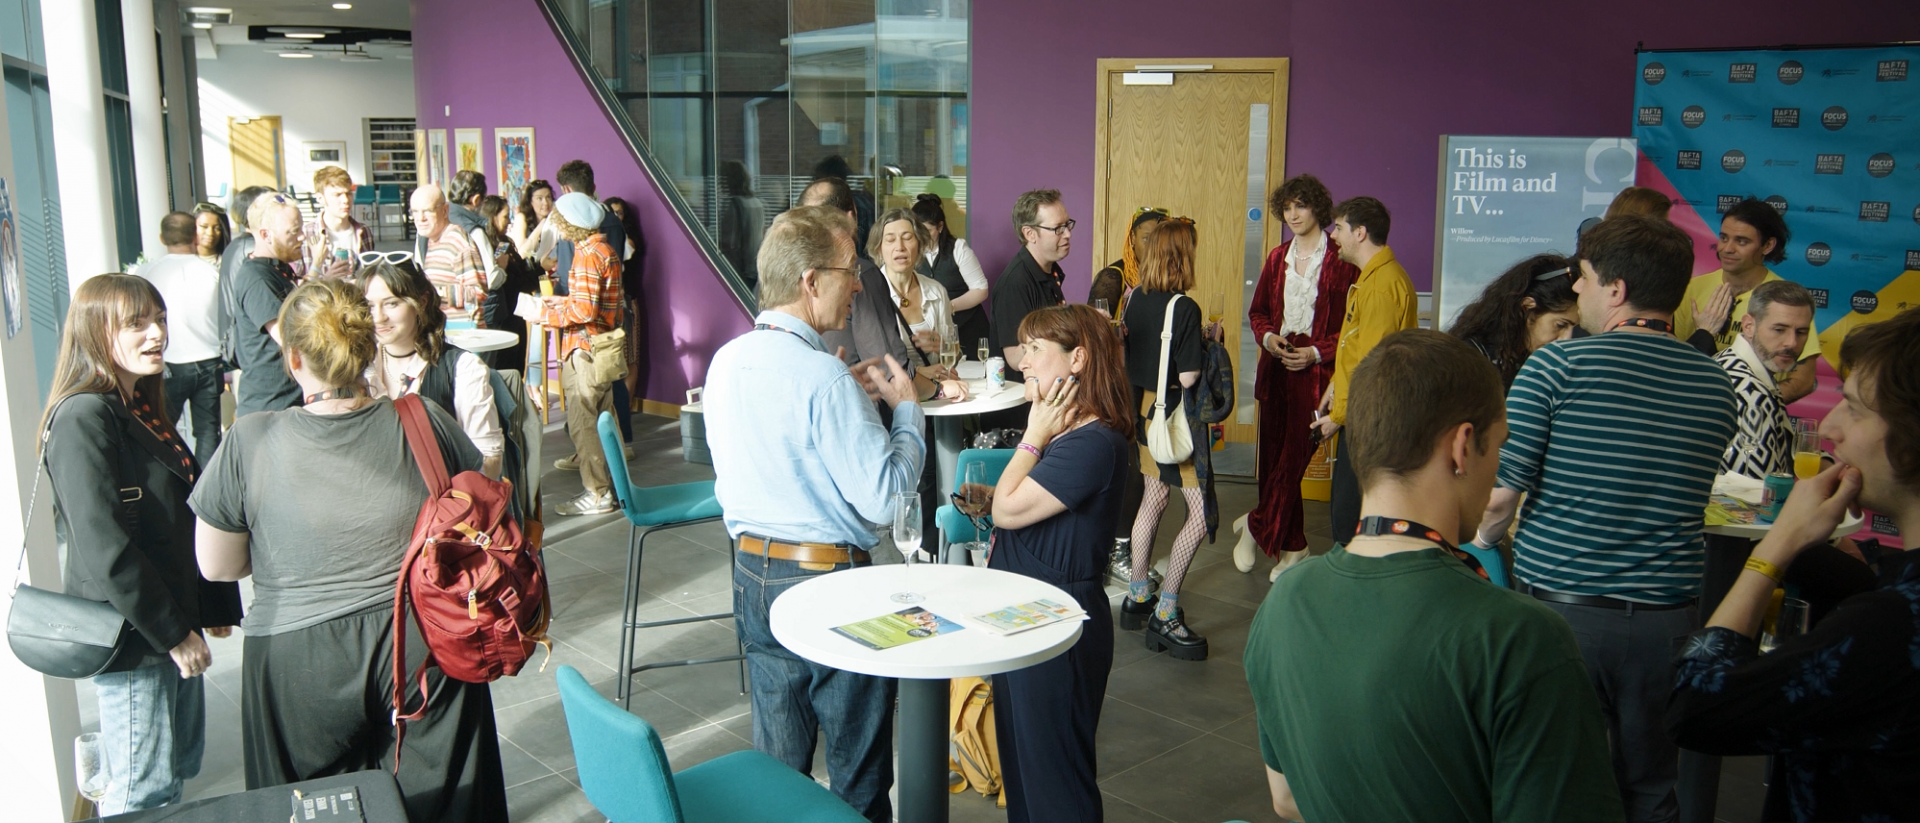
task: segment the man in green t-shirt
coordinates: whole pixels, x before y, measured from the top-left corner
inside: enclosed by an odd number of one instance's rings
[[[1356,433],[1351,458],[1362,490],[1360,529],[1348,545],[1302,564],[1277,582],[1254,620],[1244,658],[1276,813],[1285,819],[1320,822],[1412,820],[1449,822],[1623,821],[1600,710],[1572,632],[1565,620],[1527,596],[1490,584],[1471,557],[1454,547],[1460,536],[1473,534],[1491,493],[1507,429],[1500,377],[1484,357],[1456,338],[1433,331],[1409,330],[1389,335],[1361,362],[1352,379],[1347,427]]]

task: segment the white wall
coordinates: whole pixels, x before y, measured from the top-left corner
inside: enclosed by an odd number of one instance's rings
[[[416,117],[412,61],[392,58],[366,63],[344,63],[330,58],[288,59],[269,54],[257,45],[219,47],[217,59],[199,59],[197,66],[207,193],[214,195],[226,184],[231,195],[232,160],[228,145],[228,117],[281,116],[287,182],[303,192],[311,188],[300,149],[302,141],[345,141],[347,150],[345,167],[357,183],[370,182],[363,117]]]

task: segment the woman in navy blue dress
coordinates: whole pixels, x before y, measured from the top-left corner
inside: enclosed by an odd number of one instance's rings
[[[1029,313],[1019,327],[1030,412],[1025,436],[994,490],[991,507],[997,528],[988,566],[1040,579],[1063,589],[1090,615],[1080,640],[1065,653],[1033,667],[993,676],[1000,762],[1007,792],[1008,823],[1100,821],[1103,813],[1096,777],[1095,735],[1113,656],[1112,618],[1103,585],[1112,531],[1124,491],[1134,416],[1118,340],[1105,316],[1084,305],[1061,305]]]

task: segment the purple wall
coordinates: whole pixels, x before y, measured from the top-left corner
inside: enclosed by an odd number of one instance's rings
[[[1636,0],[1604,5],[1489,2],[1431,3],[1413,0],[1367,5],[1281,0],[1212,0],[1173,11],[1163,2],[1140,0],[980,0],[974,4],[969,240],[993,277],[1017,250],[1007,215],[1021,190],[1057,187],[1083,224],[1094,218],[1095,59],[1291,57],[1286,172],[1313,172],[1340,198],[1366,193],[1383,199],[1395,217],[1390,243],[1420,289],[1431,283],[1438,136],[1444,133],[1559,136],[1629,136],[1636,41],[1654,49],[1889,41],[1920,39],[1920,3],[1900,0],[1824,4],[1817,13],[1801,2],[1755,0],[1678,3]],[[1094,268],[1090,232],[1065,263],[1071,297],[1084,295]]]
[[[751,320],[712,268],[606,117],[533,0],[412,0],[415,83],[420,129],[448,128],[450,151],[453,128],[481,128],[490,159],[494,127],[534,127],[536,175],[550,180],[563,162],[581,158],[593,164],[600,197],[619,196],[636,205],[638,221],[650,244],[645,266],[646,346],[649,362],[644,397],[678,406],[689,386],[703,384],[709,360],[720,345],[749,328]],[[491,159],[486,162],[489,185],[497,185]]]

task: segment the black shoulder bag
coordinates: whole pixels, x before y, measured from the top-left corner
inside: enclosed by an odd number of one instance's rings
[[[43,674],[66,679],[86,679],[107,671],[121,654],[131,629],[125,617],[110,603],[86,599],[19,583],[26,555],[25,533],[30,524],[51,426],[41,436],[42,459],[36,465],[35,479],[23,532],[23,545],[6,626],[8,643],[17,660]],[[144,493],[138,484],[119,489],[122,506],[138,501]]]

